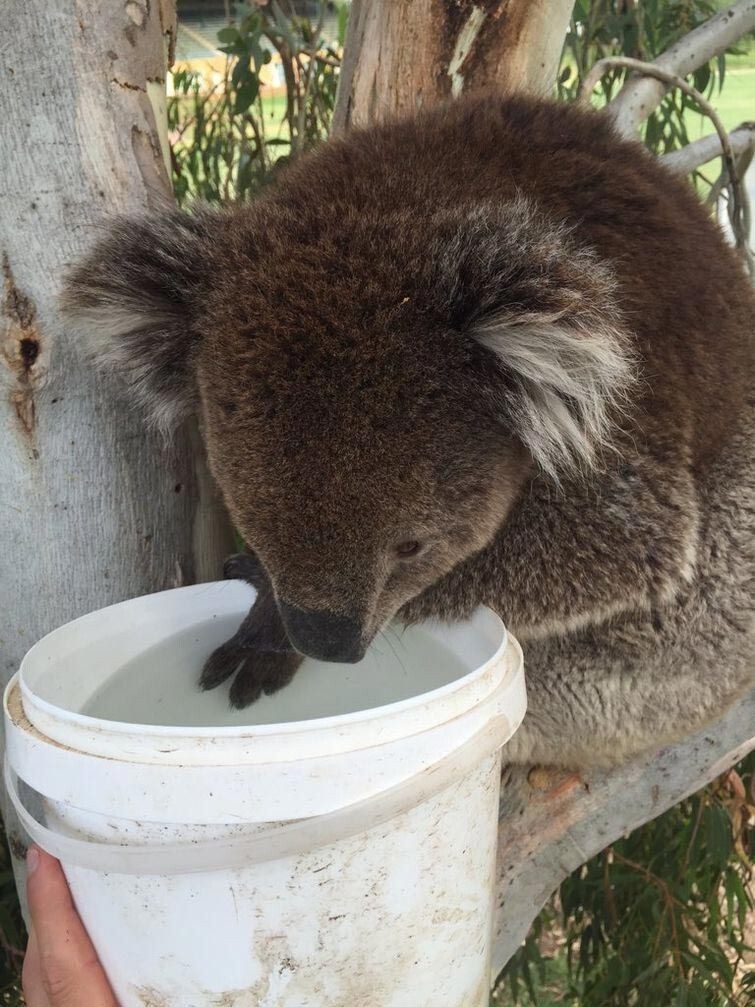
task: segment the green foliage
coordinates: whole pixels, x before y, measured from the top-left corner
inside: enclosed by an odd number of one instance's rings
[[[560,913],[547,906],[526,942],[507,967],[500,981],[514,1002],[541,1005],[551,1002],[543,989],[550,959],[542,953],[543,936],[556,929],[562,934],[561,945],[567,966],[559,1000],[589,1007],[741,1007],[754,1002],[755,969],[744,963],[755,949],[748,945],[748,918],[752,926],[753,895],[751,886],[755,812],[754,754],[737,769],[601,853],[564,881],[559,894]]]
[[[167,102],[175,194],[180,204],[199,198],[210,201],[248,200],[261,190],[282,166],[327,136],[333,111],[348,10],[346,3],[338,4],[338,38],[328,43],[323,36],[324,15],[335,6],[322,1],[318,21],[285,13],[280,0],[261,5],[252,2],[236,5],[234,20],[218,33],[218,46],[228,58],[221,79],[213,83],[184,68],[173,73],[173,96]],[[574,100],[589,69],[603,56],[622,55],[651,60],[712,15],[720,5],[716,0],[576,0],[562,59],[557,88],[559,98]],[[672,90],[643,126],[646,145],[657,154],[687,145],[690,130],[699,120],[693,98]],[[724,85],[727,55],[723,54],[698,69],[689,79],[708,98]],[[271,62],[274,54],[282,69],[286,93],[276,98],[262,97],[259,72]],[[595,91],[599,104],[614,98],[628,72],[617,69],[606,72]]]
[[[0,1005],[11,1007],[23,1007],[19,978],[26,940],[26,936],[15,889],[14,878],[10,863],[10,856],[1,823],[0,825]]]
[[[507,964],[506,968],[498,979],[492,998],[492,1006],[515,1004],[524,1007],[551,1007],[556,1004],[572,1002],[579,1003],[578,991],[572,983],[568,969],[565,948],[559,925],[559,915],[552,900],[543,909],[534,922],[523,945]],[[555,942],[548,939],[557,932],[560,939]],[[547,942],[552,944],[548,953],[543,949]]]
[[[219,50],[228,56],[221,80],[210,85],[198,73],[183,69],[172,74],[174,94],[168,101],[168,121],[175,193],[179,204],[199,198],[210,201],[245,200],[255,195],[287,161],[326,137],[333,111],[345,26],[345,8],[339,10],[339,40],[331,45],[322,38],[322,28],[327,4],[323,3],[317,24],[304,17],[286,17],[276,0],[262,7],[252,3],[236,6],[236,19],[218,33]],[[272,60],[276,52],[285,80],[285,97],[280,101],[262,99],[259,74]]]
[[[559,97],[570,100],[575,98],[587,73],[598,60],[610,56],[627,56],[643,60],[652,60],[668,49],[678,40],[715,14],[719,5],[711,0],[576,0],[558,80]],[[658,155],[689,144],[688,128],[689,113],[696,110],[695,100],[678,91],[671,91],[645,123],[645,143]],[[723,54],[698,68],[689,78],[695,88],[708,97],[723,86],[727,57]],[[603,76],[597,88],[598,101],[606,104],[620,89],[629,71],[621,69],[611,69]]]

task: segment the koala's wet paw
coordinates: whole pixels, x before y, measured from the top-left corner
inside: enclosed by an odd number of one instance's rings
[[[200,678],[200,689],[207,690],[214,689],[235,674],[230,691],[231,706],[241,709],[256,701],[263,694],[272,694],[289,683],[303,660],[302,656],[294,652],[266,652],[240,646],[236,641],[230,640],[216,649],[207,660]]]
[[[249,648],[242,648],[233,640],[229,640],[215,650],[205,662],[199,681],[200,688],[205,691],[213,689],[220,685],[235,673],[250,653]]]
[[[282,688],[290,682],[303,660],[302,656],[296,653],[259,653],[249,654],[248,659],[240,666],[232,683],[229,696],[231,705],[240,710],[257,701],[262,694],[270,695]]]

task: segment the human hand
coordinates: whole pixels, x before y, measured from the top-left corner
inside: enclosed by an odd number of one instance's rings
[[[27,895],[32,924],[23,967],[22,984],[27,1007],[119,1007],[92,944],[76,911],[63,873],[57,860],[35,847],[31,847],[27,855]]]

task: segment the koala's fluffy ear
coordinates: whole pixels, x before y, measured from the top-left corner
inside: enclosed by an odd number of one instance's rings
[[[194,307],[200,285],[209,273],[208,254],[216,222],[210,210],[193,215],[171,209],[158,215],[116,219],[108,225],[105,234],[65,280],[60,302],[66,320],[85,339],[87,351],[96,365],[118,373],[152,424],[168,433],[195,408],[194,358],[200,336],[194,324]]]
[[[616,420],[636,375],[631,342],[617,306],[616,285],[611,272],[594,253],[579,246],[568,229],[540,214],[530,201],[521,199],[493,211],[478,208],[467,228],[457,290],[461,294],[466,333],[495,354],[498,378],[494,378],[494,394],[506,421],[543,470],[557,480],[565,473],[594,468],[601,450],[610,445]]]

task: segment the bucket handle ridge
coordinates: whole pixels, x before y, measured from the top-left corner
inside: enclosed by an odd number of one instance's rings
[[[500,713],[455,750],[418,774],[375,795],[335,811],[260,830],[250,835],[178,843],[119,845],[68,836],[55,831],[39,821],[25,806],[18,789],[16,777],[6,758],[4,769],[4,781],[8,794],[22,824],[32,841],[65,864],[107,873],[142,875],[173,875],[210,872],[231,869],[307,853],[379,826],[433,797],[467,775],[501,748],[511,734],[510,720]]]

